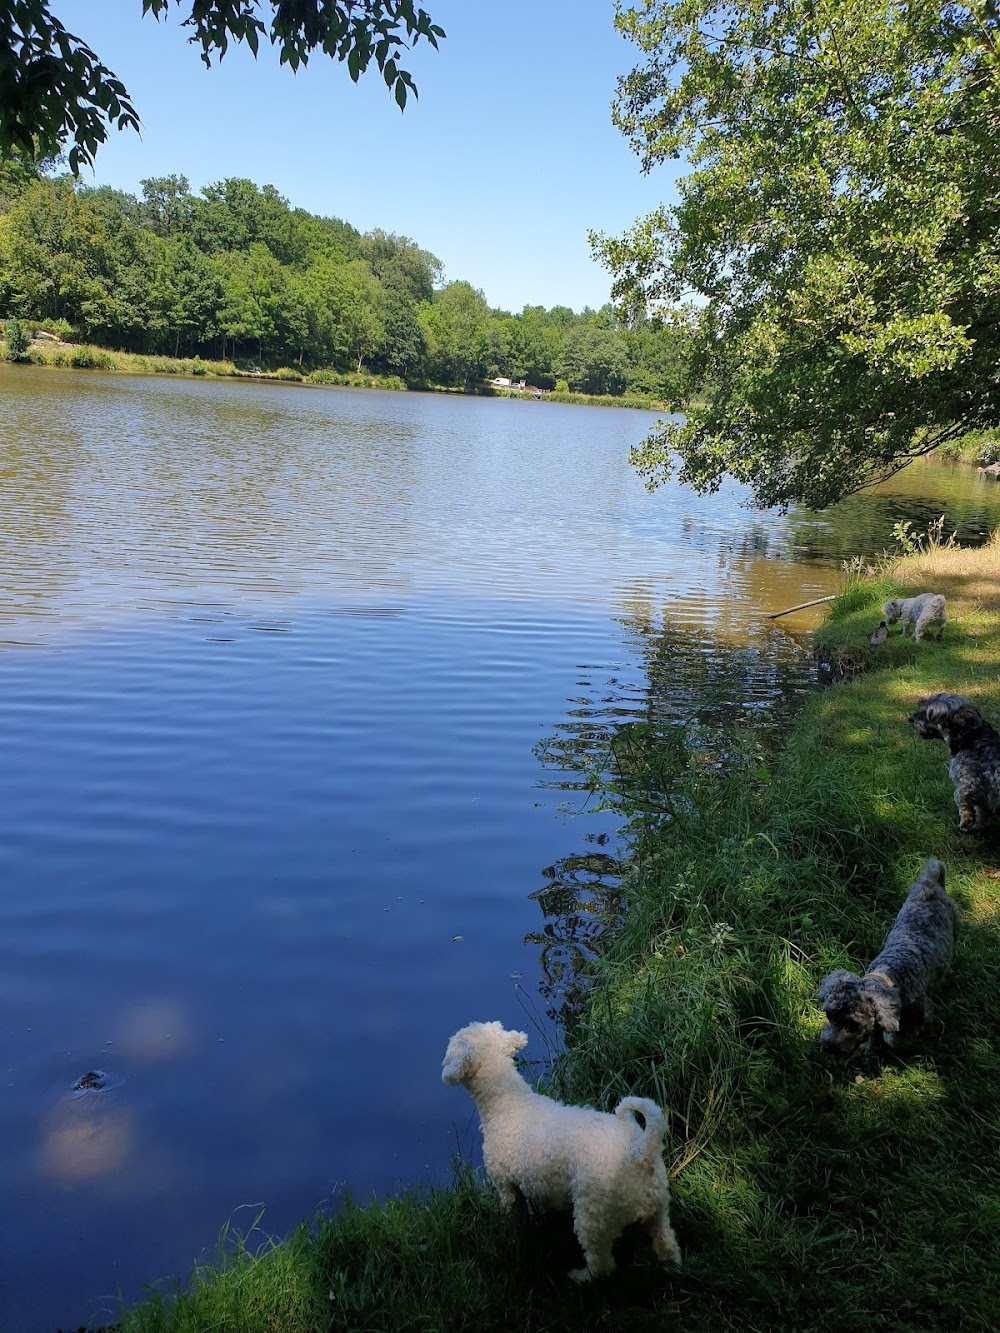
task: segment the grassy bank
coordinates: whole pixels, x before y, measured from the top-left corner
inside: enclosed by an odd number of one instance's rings
[[[698,751],[691,752],[688,791],[662,794],[677,814],[634,820],[639,864],[628,918],[603,968],[600,988],[560,1079],[569,1093],[613,1097],[625,1084],[660,1091],[677,1115],[677,1224],[691,1259],[682,1283],[685,1328],[827,1328],[860,1323],[880,1329],[995,1327],[1000,1283],[1000,1168],[996,1152],[1000,1027],[993,1004],[1000,980],[996,840],[960,836],[943,746],[917,740],[904,720],[919,696],[943,688],[970,695],[989,717],[1000,718],[1000,545],[981,551],[940,550],[902,562],[885,577],[856,581],[836,605],[821,637],[861,654],[886,596],[934,588],[948,596],[952,621],[943,644],[892,641],[870,655],[868,673],[811,699],[775,760],[744,748],[724,780],[699,776]],[[943,858],[965,922],[956,958],[919,1058],[855,1077],[828,1071],[815,1046],[821,1017],[813,1002],[817,982],[835,966],[862,967],[877,951],[908,886],[928,854]]]
[[[970,432],[939,448],[937,452],[941,457],[985,467],[1000,461],[1000,429]]]
[[[406,390],[406,383],[397,376],[384,376],[362,372],[342,372],[323,368],[311,371],[288,367],[263,370],[220,360],[145,355],[119,351],[86,344],[34,342],[23,360],[34,365],[81,370],[99,370],[135,374],[159,374],[186,377],[233,378],[400,390]]]
[[[626,777],[608,796],[629,822],[635,856],[621,921],[553,1081],[556,1092],[608,1108],[627,1092],[653,1096],[670,1106],[676,1228],[686,1257],[680,1277],[657,1270],[642,1239],[625,1237],[618,1274],[591,1289],[575,1288],[563,1275],[575,1258],[567,1224],[558,1218],[513,1225],[471,1173],[462,1173],[454,1190],[342,1211],[275,1248],[231,1248],[220,1269],[202,1269],[176,1303],[158,1298],[125,1316],[123,1329],[191,1331],[436,1330],[830,1330],[862,1325],[873,1330],[995,1329],[1000,1301],[1000,1029],[993,1000],[1000,992],[1000,842],[959,834],[943,745],[916,740],[905,720],[919,695],[945,688],[967,694],[993,719],[1000,718],[1000,544],[980,552],[938,549],[873,578],[852,580],[822,632],[828,644],[863,652],[885,596],[934,587],[948,596],[951,623],[942,644],[891,641],[867,660],[867,674],[811,698],[777,751],[768,753],[754,737],[712,736],[689,727],[650,732],[632,726],[621,748]],[[822,1017],[813,1000],[820,977],[836,966],[862,967],[877,951],[910,883],[927,855],[942,857],[964,920],[954,966],[938,996],[919,1056],[878,1069],[832,1071],[815,1043]]]
[[[625,407],[633,409],[662,412],[671,412],[677,410],[676,406],[647,395],[627,392],[619,395],[596,395],[557,390],[545,391],[540,401],[593,406]],[[498,389],[492,391],[492,396],[510,398],[531,399],[536,396],[528,392],[514,389]]]
[[[294,367],[263,369],[237,365],[230,361],[135,354],[91,345],[57,342],[34,342],[24,357],[25,362],[42,366],[76,369],[94,369],[135,374],[161,374],[183,376],[237,378],[404,391],[409,387],[428,392],[463,394],[462,389],[425,383],[407,384],[401,377],[320,368],[309,371]],[[645,395],[631,394],[617,396],[551,392],[544,395],[544,400],[582,405],[623,407],[653,411],[671,411],[670,405]],[[534,395],[516,390],[495,390],[487,385],[475,389],[475,396],[531,399]],[[0,337],[0,360],[5,358],[5,344]]]

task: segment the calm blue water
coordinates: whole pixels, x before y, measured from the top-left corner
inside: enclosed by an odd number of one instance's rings
[[[762,620],[762,613],[833,589],[842,549],[879,548],[898,514],[949,511],[965,537],[984,533],[995,518],[994,491],[974,474],[931,469],[834,517],[748,515],[734,490],[703,500],[671,487],[649,497],[625,460],[651,419],[642,413],[544,404],[83,375],[4,367],[0,372],[0,927],[0,1329],[27,1333],[109,1317],[147,1281],[187,1271],[242,1205],[265,1204],[264,1228],[280,1234],[349,1188],[357,1198],[449,1176],[451,1154],[476,1152],[472,1100],[439,1082],[440,1059],[449,1033],[469,1020],[497,1018],[532,1032],[528,1054],[542,1059],[560,1038],[554,1018],[575,988],[575,966],[599,932],[585,908],[605,883],[586,858],[615,852],[613,820],[590,809],[587,771],[602,762],[614,730],[633,719],[771,717],[812,682],[808,661],[794,637]],[[73,1084],[91,1069],[108,1074],[107,1091],[72,1093]]]

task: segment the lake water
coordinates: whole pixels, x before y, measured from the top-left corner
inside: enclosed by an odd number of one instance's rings
[[[468,1020],[497,1018],[530,1031],[529,1057],[545,1058],[596,928],[586,904],[609,884],[615,821],[593,810],[587,785],[617,729],[639,719],[772,722],[814,679],[801,639],[808,615],[772,624],[763,614],[835,590],[841,558],[883,548],[898,518],[928,519],[945,510],[965,541],[982,538],[996,521],[998,488],[972,471],[928,464],[826,516],[749,514],[734,487],[704,500],[672,486],[648,496],[626,460],[651,415],[539,403],[0,368],[0,866],[0,1329],[26,1333],[110,1317],[148,1281],[186,1272],[230,1217],[281,1234],[349,1189],[357,1198],[448,1177],[453,1153],[476,1154],[472,1099],[439,1081],[447,1036]],[[107,1077],[104,1090],[72,1089],[91,1070]]]

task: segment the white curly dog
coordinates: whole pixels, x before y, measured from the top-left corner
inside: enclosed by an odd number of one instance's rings
[[[901,635],[906,636],[910,623],[914,625],[914,641],[920,641],[927,627],[937,627],[937,639],[941,639],[947,620],[945,597],[941,594],[925,593],[908,599],[892,599],[885,603],[883,610],[887,625],[893,625],[897,620],[901,620]]]
[[[476,1101],[481,1121],[485,1165],[506,1209],[514,1206],[519,1194],[542,1208],[572,1208],[575,1232],[583,1250],[587,1267],[569,1272],[579,1282],[614,1271],[613,1244],[627,1225],[638,1221],[645,1225],[659,1261],[680,1265],[680,1252],[669,1218],[669,1183],[662,1155],[665,1120],[660,1108],[650,1100],[633,1097],[622,1099],[613,1114],[565,1105],[535,1092],[516,1070],[512,1057],[528,1043],[526,1033],[506,1030],[497,1022],[472,1023],[454,1034],[448,1044],[442,1067],[443,1082],[465,1086]]]

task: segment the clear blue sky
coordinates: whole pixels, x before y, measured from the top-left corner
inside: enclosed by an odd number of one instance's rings
[[[447,280],[464,279],[483,289],[491,305],[519,311],[524,304],[598,306],[608,299],[609,275],[589,256],[588,228],[620,233],[638,216],[673,198],[675,172],[667,167],[644,178],[636,155],[610,121],[615,78],[633,67],[636,52],[613,28],[613,0],[513,0],[496,6],[477,0],[423,0],[424,6],[449,35],[437,53],[422,44],[408,64],[421,94],[402,115],[376,71],[352,85],[345,68],[319,55],[293,76],[268,45],[255,62],[246,50],[232,48],[221,64],[207,70],[175,17],[165,24],[141,16],[141,0],[58,0],[55,11],[127,84],[143,121],[142,136],[114,131],[85,180],[138,193],[140,179],[174,173],[186,175],[194,189],[230,175],[275,185],[295,206],[345,219],[364,232],[376,227],[409,236],[442,259]]]

